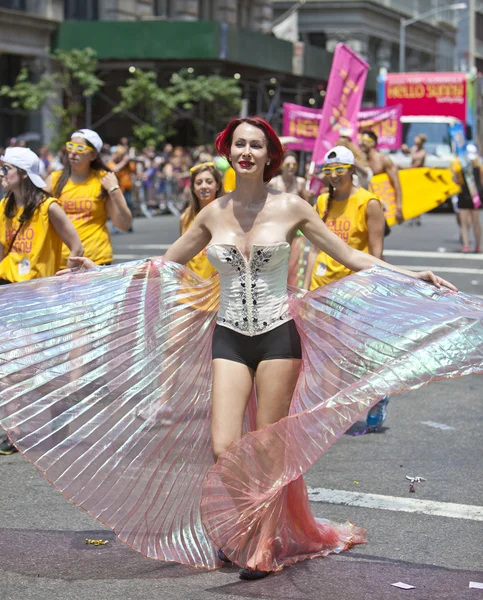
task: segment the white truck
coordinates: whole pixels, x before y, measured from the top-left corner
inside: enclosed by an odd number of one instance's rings
[[[452,144],[450,132],[450,127],[461,122],[457,119],[452,117],[432,116],[402,116],[401,119],[403,131],[403,143],[410,148],[414,145],[414,138],[419,134],[424,134],[427,139],[425,144],[425,148],[428,154],[426,159],[425,166],[440,168],[450,168],[452,161],[455,157],[455,153]],[[400,168],[409,168],[411,160],[409,155],[405,154],[400,150],[390,152],[392,161]]]
[[[403,131],[402,135],[403,141],[410,149],[414,144],[414,138],[419,134],[424,134],[427,140],[424,146],[427,152],[427,156],[425,162],[425,167],[444,168],[451,168],[452,163],[456,155],[450,132],[450,127],[462,122],[457,119],[452,117],[432,116],[402,116],[401,119]],[[390,152],[391,160],[401,169],[410,167],[411,159],[409,155],[399,150]],[[451,211],[452,207],[451,200],[449,199],[436,210],[440,211]]]

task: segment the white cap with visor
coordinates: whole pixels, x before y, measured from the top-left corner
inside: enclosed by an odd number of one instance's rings
[[[4,155],[0,157],[1,162],[6,163],[23,170],[26,172],[29,178],[35,186],[41,189],[45,187],[46,183],[39,174],[40,170],[40,162],[38,157],[34,152],[27,148],[19,147],[8,147],[5,151]]]
[[[101,151],[103,143],[101,138],[95,131],[88,129],[81,129],[74,132],[71,136],[71,140],[75,137],[82,137],[88,141],[96,150],[97,152]]]
[[[354,155],[351,150],[350,150],[344,146],[336,146],[327,152],[324,158],[323,165],[338,164],[354,165],[355,163]]]

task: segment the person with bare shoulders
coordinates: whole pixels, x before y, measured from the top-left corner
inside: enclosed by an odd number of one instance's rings
[[[305,178],[297,176],[298,164],[296,154],[291,151],[287,151],[284,156],[281,168],[281,173],[275,176],[269,183],[269,187],[284,192],[296,194],[310,202],[311,202],[314,194],[311,190],[305,190]],[[292,243],[289,267],[288,284],[296,287],[300,287],[303,280],[303,276],[301,272],[305,261],[307,241],[299,229]]]
[[[292,193],[304,198],[305,196],[305,178],[297,176],[298,164],[296,154],[291,151],[285,153],[281,167],[281,172],[273,178],[268,185],[275,189],[283,192]]]
[[[301,339],[289,308],[287,276],[291,242],[298,228],[316,246],[354,272],[377,265],[433,283],[438,287],[455,287],[430,272],[415,273],[392,265],[349,246],[328,228],[308,202],[293,194],[275,191],[266,186],[282,162],[283,148],[271,126],[259,117],[233,119],[217,138],[216,145],[219,154],[226,156],[236,172],[237,186],[234,191],[214,200],[199,212],[191,226],[166,252],[165,260],[185,264],[206,247],[209,260],[220,275],[220,304],[212,340],[212,449],[215,461],[226,454],[228,448],[241,440],[246,409],[254,385],[257,393],[256,429],[260,430],[287,417],[300,372],[302,353]],[[329,522],[318,524],[309,513],[306,491],[302,493],[297,509],[299,533],[303,524],[303,537],[291,540],[294,555],[310,557],[344,549],[363,541],[361,530],[351,525],[339,526]],[[244,532],[247,556],[239,578],[251,580],[266,577],[277,563],[276,557],[289,547],[278,548],[273,536],[280,526],[280,514],[270,511],[261,518],[254,513],[253,527]],[[283,474],[284,441],[279,440],[279,447],[267,449],[266,467],[276,479]],[[77,270],[92,269],[93,262],[79,258]],[[293,513],[287,509],[283,522],[291,523]],[[220,548],[218,555],[221,561],[230,561]],[[298,485],[304,484],[299,476]]]
[[[369,166],[365,155],[362,151],[352,140],[349,133],[340,136],[335,145],[338,146],[342,146],[348,148],[353,153],[354,157],[355,174],[357,177],[358,185],[364,189],[368,190],[373,174],[372,170]]]
[[[427,150],[423,147],[427,139],[424,134],[418,134],[414,139],[414,145],[410,148],[405,144],[402,145],[401,150],[406,154],[410,155],[411,159],[411,168],[419,168],[424,167],[427,155]]]
[[[395,190],[396,208],[396,212],[395,217],[398,224],[404,223],[404,219],[402,211],[402,192],[397,167],[392,161],[389,156],[384,155],[377,151],[378,138],[374,132],[370,130],[366,130],[362,132],[361,145],[361,149],[365,154],[369,165],[374,175],[383,174],[387,174]]]

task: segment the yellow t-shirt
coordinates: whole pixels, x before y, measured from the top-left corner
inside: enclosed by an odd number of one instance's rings
[[[367,190],[361,188],[347,200],[343,201],[332,200],[329,209],[325,224],[344,241],[351,247],[361,251],[369,253],[369,240],[366,216],[366,208],[369,201],[374,199],[381,201]],[[318,255],[312,274],[310,285],[310,290],[342,278],[354,272],[341,264],[321,250]],[[327,209],[328,194],[322,194],[318,198],[314,208],[322,219]]]
[[[232,167],[230,167],[226,170],[223,181],[223,187],[226,194],[236,189],[236,173]]]
[[[206,252],[206,248],[198,254],[186,264],[186,267],[201,277],[207,279],[216,271],[209,261]],[[182,216],[181,225],[181,234],[184,234],[187,229],[192,225],[193,219],[188,222]]]
[[[74,183],[69,179],[66,183],[60,195],[59,202],[76,229],[84,248],[84,256],[88,258],[97,264],[104,264],[112,262],[113,254],[107,223],[108,216],[104,198],[99,197],[103,190],[100,180],[107,173],[103,171],[93,171],[86,181],[79,183]],[[62,253],[62,268],[66,266],[70,250],[63,244]],[[52,172],[52,189],[54,193],[56,185],[61,175],[61,171]]]
[[[13,219],[8,219],[5,214],[6,197],[0,203],[0,242],[3,246],[6,253],[16,232],[19,231],[10,251],[0,263],[0,278],[5,279],[13,283],[35,279],[54,275],[60,269],[62,241],[50,221],[48,211],[52,203],[58,203],[58,199],[50,198],[44,200],[36,210],[29,221],[21,224],[19,219],[23,212],[23,207],[18,207]]]

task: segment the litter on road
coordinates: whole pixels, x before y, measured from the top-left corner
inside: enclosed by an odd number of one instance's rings
[[[409,590],[410,589],[415,589],[415,586],[410,585],[402,582],[399,582],[391,584],[393,587],[397,587],[397,588]]]

